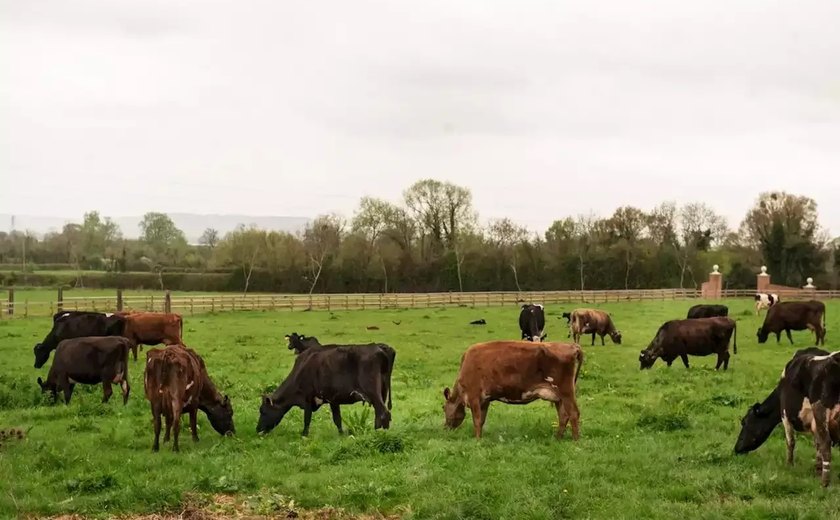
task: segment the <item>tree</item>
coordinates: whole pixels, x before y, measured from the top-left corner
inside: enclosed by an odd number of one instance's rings
[[[321,276],[324,266],[331,256],[335,254],[339,247],[344,226],[343,222],[337,215],[323,215],[318,217],[304,229],[303,244],[310,261],[311,283],[309,294],[312,294]]]
[[[217,229],[211,228],[206,228],[199,239],[199,244],[208,248],[212,251],[217,245],[219,241],[219,233]]]
[[[520,244],[527,241],[528,232],[525,228],[513,223],[509,218],[505,218],[495,220],[491,223],[488,230],[491,241],[496,245],[500,252],[501,257],[505,259],[513,274],[517,291],[521,292],[517,267],[518,263],[517,250]]]
[[[625,206],[617,209],[608,221],[610,236],[615,242],[615,247],[623,254],[625,265],[624,288],[629,290],[631,269],[636,257],[638,241],[641,239],[646,227],[648,219],[644,212],[637,208],[629,206]]]
[[[181,254],[187,245],[184,234],[174,223],[169,216],[163,213],[150,212],[145,214],[140,224],[142,242],[146,244],[151,250],[157,263],[161,265],[165,263],[176,264]]]
[[[694,275],[691,265],[692,260],[696,258],[698,251],[706,251],[726,237],[727,231],[726,219],[715,213],[713,209],[704,203],[690,203],[679,210],[679,253],[678,260],[680,267],[680,288],[684,288],[684,282],[686,271]]]
[[[585,290],[585,267],[588,262],[590,252],[594,242],[593,237],[595,230],[595,224],[597,220],[593,215],[579,215],[574,223],[574,228],[573,241],[578,258],[580,282],[580,290]]]
[[[388,293],[388,270],[382,250],[383,246],[381,239],[384,236],[390,236],[399,235],[396,229],[399,225],[402,210],[389,202],[369,197],[363,197],[352,221],[352,231],[364,235],[367,245],[365,263],[369,265],[375,251],[378,253],[379,263],[383,273],[384,281],[384,292]],[[387,234],[389,227],[393,230]]]
[[[469,227],[476,219],[472,204],[472,197],[469,190],[448,182],[443,182],[431,179],[427,179],[416,182],[404,192],[405,205],[413,215],[424,237],[428,237],[430,244],[430,252],[433,256],[437,256],[448,250],[453,250],[460,230]]]
[[[219,244],[219,253],[224,262],[235,265],[243,270],[244,282],[243,295],[247,293],[254,267],[260,263],[266,251],[266,245],[267,235],[265,230],[260,230],[253,226],[249,227],[240,224],[235,230],[226,234],[224,238]]]
[[[761,252],[764,261],[775,280],[784,285],[800,285],[808,276],[824,269],[824,262],[826,258],[825,241],[818,222],[817,204],[813,199],[781,192],[767,192],[761,194],[752,209],[750,209],[741,225],[742,234],[746,237],[750,244]]]

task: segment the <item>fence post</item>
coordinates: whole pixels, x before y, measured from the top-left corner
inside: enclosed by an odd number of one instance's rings
[[[383,309],[383,296],[381,292],[379,295],[379,308],[382,309]]]
[[[167,313],[171,313],[171,292],[170,290],[166,290],[164,300],[164,312]]]
[[[194,313],[194,301],[193,297],[190,297],[190,314],[193,315]]]
[[[63,287],[59,287],[57,291],[57,312],[59,312],[63,310]]]
[[[117,289],[116,304],[116,309],[118,312],[123,311],[124,306],[123,297],[123,293],[122,289]]]
[[[14,314],[14,288],[9,288],[8,291],[8,309],[7,311],[10,316]]]
[[[27,318],[28,316],[28,308],[29,306],[28,301],[28,297],[24,302],[24,317]]]
[[[329,294],[326,297],[327,306],[327,310],[330,311],[331,311],[331,298]]]
[[[215,295],[211,297],[211,313],[215,313]]]

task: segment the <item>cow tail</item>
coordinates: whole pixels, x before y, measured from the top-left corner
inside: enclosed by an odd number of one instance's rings
[[[733,350],[734,354],[737,354],[737,322],[734,322],[733,333]]]
[[[576,354],[576,358],[577,366],[574,379],[575,384],[577,383],[578,377],[582,367],[584,359],[584,354],[582,348],[578,347],[578,350]]]

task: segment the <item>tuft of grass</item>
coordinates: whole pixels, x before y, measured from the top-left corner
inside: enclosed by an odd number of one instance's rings
[[[637,418],[636,425],[640,428],[657,432],[670,432],[689,429],[691,425],[688,415],[683,412],[669,412],[645,411]]]

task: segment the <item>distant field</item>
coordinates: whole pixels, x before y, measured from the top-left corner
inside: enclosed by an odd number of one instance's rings
[[[20,302],[26,299],[33,302],[38,301],[57,301],[57,289],[32,288],[23,289],[15,288],[15,299]],[[117,289],[96,289],[75,288],[71,289],[64,289],[64,298],[83,297],[111,297],[116,298]],[[153,295],[163,297],[165,291],[145,290],[124,290],[123,293],[126,298],[132,295],[139,296],[144,296]],[[187,295],[230,294],[237,294],[235,293],[224,293],[218,292],[214,293],[197,291],[193,292],[179,291],[172,291],[172,296]],[[0,301],[6,301],[8,297],[8,289],[0,289]]]
[[[48,371],[32,369],[32,347],[48,330],[49,318],[0,321],[0,428],[31,428],[27,440],[6,442],[0,450],[0,518],[31,514],[78,513],[102,517],[116,514],[180,511],[186,493],[248,497],[255,511],[271,511],[293,499],[297,508],[341,507],[353,513],[389,512],[411,518],[549,519],[560,518],[640,519],[645,518],[836,518],[840,507],[840,479],[824,492],[812,474],[813,444],[801,436],[794,468],[784,465],[784,439],[780,427],[760,450],[738,458],[731,453],[745,408],[768,394],[795,348],[812,345],[812,334],[794,333],[796,345],[756,344],[755,331],[761,319],[752,316],[751,301],[728,302],[737,321],[738,354],[733,356],[728,372],[714,372],[714,358],[693,358],[690,371],[677,362],[669,370],[660,360],[650,371],[639,371],[638,355],[664,320],[683,316],[693,301],[606,304],[626,339],[622,346],[585,346],[586,358],[578,390],[582,419],[580,442],[553,439],[555,409],[542,401],[527,406],[491,405],[483,440],[474,441],[469,419],[456,432],[443,431],[441,389],[452,384],[466,346],[487,339],[518,337],[517,307],[332,312],[262,312],[209,314],[185,318],[185,341],[203,354],[212,377],[234,403],[237,437],[220,439],[203,415],[199,418],[201,441],[194,445],[185,433],[180,454],[151,452],[152,433],[149,409],[143,395],[142,362],[131,364],[132,397],[124,408],[117,395],[109,405],[100,405],[101,387],[78,389],[70,406],[48,404],[34,380]],[[354,437],[337,435],[327,408],[315,412],[310,438],[301,439],[302,411],[292,411],[275,431],[261,439],[255,432],[261,393],[272,390],[287,374],[294,360],[281,338],[292,330],[318,336],[323,341],[358,342],[374,340],[390,343],[396,350],[393,421],[388,433],[373,433],[371,417]],[[566,340],[559,314],[573,306],[548,306],[549,339]],[[840,330],[840,302],[828,302],[828,343],[835,344],[831,331]],[[346,423],[359,422],[363,406],[344,407]],[[467,325],[476,318],[486,318],[486,328]]]

